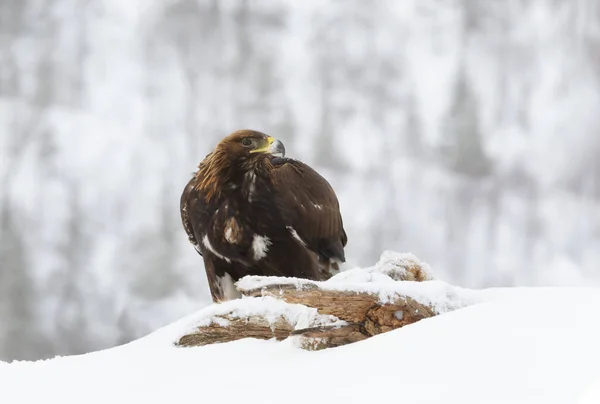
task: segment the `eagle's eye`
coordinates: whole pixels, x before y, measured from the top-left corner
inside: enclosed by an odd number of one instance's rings
[[[246,147],[248,147],[252,146],[253,143],[251,139],[249,138],[243,138],[242,141],[242,145]]]

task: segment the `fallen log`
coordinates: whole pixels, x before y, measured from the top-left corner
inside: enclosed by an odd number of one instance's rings
[[[294,330],[293,326],[283,318],[278,319],[275,323],[271,323],[259,316],[254,316],[246,318],[232,318],[229,316],[222,317],[226,322],[224,326],[223,323],[211,323],[210,325],[199,327],[196,332],[181,337],[178,344],[182,346],[199,346],[217,343],[223,343],[245,338],[270,339],[282,340],[289,337]]]
[[[293,337],[303,349],[316,350],[335,347],[360,341],[463,306],[450,286],[434,280],[429,270],[412,255],[389,255],[384,255],[375,267],[349,271],[324,282],[319,282],[301,279],[251,276],[241,279],[236,285],[243,298],[213,306],[219,312],[192,331],[181,337],[176,344],[180,346],[195,346],[227,342],[248,338],[284,340]],[[438,296],[437,300],[428,299],[428,295]]]
[[[317,309],[320,314],[326,314],[334,316],[342,320],[353,323],[361,323],[370,322],[380,327],[390,327],[397,328],[412,323],[421,319],[435,315],[434,309],[418,302],[408,296],[396,295],[391,302],[383,304],[378,294],[374,293],[324,289],[316,283],[301,282],[295,285],[285,284],[273,284],[262,287],[250,289],[238,288],[243,295],[251,297],[262,296],[269,296],[290,303],[299,304]]]

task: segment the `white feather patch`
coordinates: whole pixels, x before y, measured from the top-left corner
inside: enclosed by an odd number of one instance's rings
[[[226,301],[236,299],[241,297],[241,293],[236,289],[235,284],[231,276],[227,272],[222,278],[217,276],[217,280],[224,299]]]
[[[217,257],[224,260],[229,263],[231,262],[229,259],[216,252],[210,243],[209,238],[208,240],[208,235],[205,235],[202,240],[204,246]]]
[[[286,227],[292,236],[294,238],[300,242],[303,246],[306,246],[306,244],[299,236],[294,228],[290,226],[286,226]]]
[[[260,260],[265,257],[271,244],[271,242],[269,238],[265,236],[261,236],[255,234],[253,238],[252,247],[254,255],[255,260]]]

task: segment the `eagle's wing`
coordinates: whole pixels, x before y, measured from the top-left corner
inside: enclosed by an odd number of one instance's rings
[[[273,168],[270,172],[271,179],[273,183],[277,206],[289,231],[310,249],[319,254],[322,258],[333,259],[345,262],[344,248],[347,242],[347,237],[344,228],[338,200],[334,191],[329,183],[325,179],[309,166],[296,160],[285,158],[276,158],[271,161]]]
[[[189,240],[194,246],[197,252],[202,256],[199,242],[196,238],[195,231],[194,220],[198,220],[203,213],[202,210],[202,205],[199,200],[198,191],[194,188],[195,179],[191,179],[184,189],[180,199],[180,211],[182,223]]]

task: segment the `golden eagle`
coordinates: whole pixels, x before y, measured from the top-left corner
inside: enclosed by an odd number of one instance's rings
[[[222,139],[216,147],[201,163],[181,195],[180,209],[183,226],[191,243],[203,258],[212,297],[215,302],[240,297],[233,285],[237,280],[247,275],[281,276],[320,280],[328,279],[338,269],[338,263],[345,262],[344,248],[347,240],[337,198],[330,184],[314,170],[302,162],[285,157],[285,148],[281,142],[260,132],[251,130],[239,130]]]

